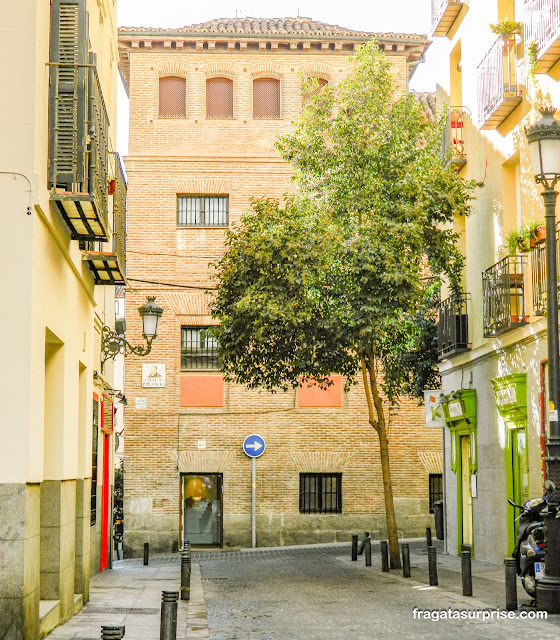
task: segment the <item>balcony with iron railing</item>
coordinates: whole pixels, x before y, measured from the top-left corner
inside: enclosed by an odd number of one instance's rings
[[[49,180],[50,196],[70,229],[73,239],[95,241],[108,239],[108,156],[109,120],[93,56],[87,65],[50,64],[49,138]]]
[[[546,250],[545,243],[541,242],[531,248],[531,265],[532,287],[533,313],[536,316],[541,316],[546,314],[547,310],[547,281]],[[556,251],[557,273],[560,274],[560,233],[557,227],[556,236]]]
[[[478,66],[478,125],[480,129],[497,129],[522,101],[521,80],[518,65],[516,37],[511,38],[499,36]]]
[[[462,107],[451,107],[447,119],[442,142],[442,155],[452,166],[455,170],[460,171],[467,162],[467,156],[465,150],[464,127],[465,122],[466,108]]]
[[[107,251],[106,244],[100,241],[85,241],[81,248],[84,250],[83,259],[88,265],[94,276],[96,284],[107,285],[124,284],[126,271],[126,206],[127,186],[122,167],[119,154],[114,152],[109,152],[108,156],[109,160],[109,195],[112,195],[113,213],[112,236],[112,247]]]
[[[482,273],[483,317],[483,337],[493,337],[502,333],[527,324],[528,319],[525,312],[524,268],[526,264],[526,257],[519,255],[514,256],[508,256]]]
[[[432,31],[432,36],[447,36],[447,35],[459,16],[463,7],[468,8],[468,0],[432,0],[431,5]]]
[[[525,0],[524,5],[525,14],[524,19],[524,31],[525,43],[527,47],[534,43],[536,47],[536,73],[547,73],[560,59],[560,0]]]
[[[469,329],[467,304],[470,300],[470,294],[465,293],[453,295],[441,302],[439,307],[438,330],[438,359],[442,360],[464,352],[470,350],[471,346],[469,338]]]

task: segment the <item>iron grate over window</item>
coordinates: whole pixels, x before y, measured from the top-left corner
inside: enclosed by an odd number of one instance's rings
[[[178,226],[228,226],[229,204],[229,196],[178,196],[177,201],[177,222]]]
[[[208,335],[208,327],[182,327],[181,340],[181,367],[184,369],[196,369],[215,370],[220,368],[217,339],[215,337]]]
[[[206,82],[206,96],[207,118],[213,118],[222,119],[233,118],[233,81],[228,78],[209,78]]]
[[[342,513],[342,488],[341,490],[342,477],[342,473],[300,473],[300,482],[299,507],[300,513],[320,513],[324,514],[333,513]]]
[[[429,512],[433,513],[434,509],[433,508],[434,503],[437,501],[443,500],[443,485],[442,474],[429,474]]]
[[[253,117],[256,119],[280,119],[280,80],[273,78],[259,78],[254,80],[253,85]]]
[[[159,117],[169,117],[186,118],[186,83],[185,78],[170,76],[160,78],[159,83]]]

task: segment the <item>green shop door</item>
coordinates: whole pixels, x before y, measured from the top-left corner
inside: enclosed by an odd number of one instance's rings
[[[183,536],[186,543],[187,539],[192,545],[222,546],[222,474],[183,474],[182,479],[183,513]]]
[[[528,468],[526,438],[526,430],[523,426],[522,428],[512,428],[508,429],[508,449],[506,453],[507,475],[507,480],[508,498],[512,499],[516,504],[522,504],[529,499],[528,480]],[[509,552],[512,553],[515,545],[517,524],[515,519],[519,514],[519,510],[514,508],[508,503],[508,542]]]

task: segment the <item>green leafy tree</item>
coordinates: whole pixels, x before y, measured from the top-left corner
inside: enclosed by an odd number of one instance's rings
[[[347,387],[362,380],[370,425],[378,433],[391,563],[400,567],[387,435],[388,405],[397,404],[400,394],[420,395],[426,383],[434,383],[436,373],[436,299],[439,293],[439,279],[430,279],[430,274],[447,277],[452,287],[458,288],[463,261],[455,246],[456,236],[449,228],[456,214],[467,214],[474,184],[460,180],[440,155],[445,114],[433,124],[426,119],[418,103],[410,96],[401,97],[388,60],[373,41],[355,53],[351,74],[342,82],[318,89],[316,79],[303,84],[308,103],[292,133],[278,140],[278,150],[294,169],[295,194],[280,201],[268,198],[255,199],[239,225],[227,234],[225,255],[217,264],[218,285],[212,301],[212,314],[221,323],[215,328],[226,378],[253,388],[286,389],[310,380],[326,388],[332,373],[344,375]]]

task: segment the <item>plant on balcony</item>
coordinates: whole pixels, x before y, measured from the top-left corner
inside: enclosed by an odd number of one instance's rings
[[[503,20],[494,24],[490,24],[490,28],[494,34],[502,36],[506,40],[510,40],[514,39],[516,35],[520,35],[523,26],[521,22],[517,22],[509,20]]]
[[[527,47],[528,71],[528,77],[536,82],[537,58],[537,51],[538,51],[536,42],[533,39]]]
[[[530,251],[532,244],[542,240],[544,223],[541,221],[532,221],[522,226],[512,230],[506,237],[506,246],[508,251],[508,255],[514,256],[520,253],[527,253]]]

